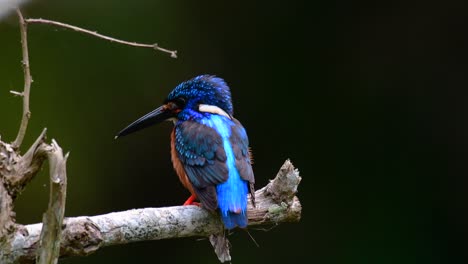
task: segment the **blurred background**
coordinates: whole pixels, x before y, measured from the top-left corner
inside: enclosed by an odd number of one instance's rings
[[[260,247],[256,246],[245,232],[237,231],[230,235],[233,263],[447,263],[458,257],[455,250],[464,248],[461,243],[448,246],[447,237],[461,241],[467,233],[466,218],[460,213],[466,209],[465,166],[456,163],[467,156],[466,56],[466,10],[457,5],[380,3],[363,7],[352,1],[340,4],[330,1],[270,1],[263,3],[251,1],[108,1],[31,0],[22,7],[26,17],[51,19],[90,29],[117,38],[144,43],[158,43],[161,47],[177,50],[179,58],[175,59],[164,53],[112,43],[65,29],[39,24],[29,25],[30,64],[34,81],[31,96],[32,118],[21,150],[25,150],[46,126],[49,138],[56,139],[65,151],[71,152],[68,162],[68,188],[66,216],[94,215],[137,208],[179,205],[190,195],[179,182],[172,168],[169,152],[170,123],[164,123],[115,141],[113,136],[130,122],[158,106],[179,82],[207,72],[224,78],[231,87],[235,114],[247,130],[253,151],[256,187],[260,188],[273,178],[284,161],[289,158],[303,177],[298,194],[303,206],[301,223],[282,224],[268,231],[250,230]],[[61,259],[60,264],[93,263],[219,263],[208,241],[188,238],[145,242],[105,248],[88,257]],[[11,96],[10,90],[22,90],[21,48],[16,16],[12,14],[0,21],[0,133],[2,140],[9,142],[15,139],[21,116],[21,99]],[[40,222],[48,200],[48,171],[46,166],[16,201],[17,222],[25,224]]]

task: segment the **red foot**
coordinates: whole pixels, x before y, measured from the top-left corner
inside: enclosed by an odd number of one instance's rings
[[[191,205],[200,206],[200,203],[193,201],[197,198],[196,197],[195,195],[191,195],[184,203],[183,206]]]

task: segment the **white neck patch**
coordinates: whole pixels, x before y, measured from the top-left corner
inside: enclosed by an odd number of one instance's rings
[[[216,114],[224,116],[230,119],[232,118],[225,112],[225,111],[218,107],[213,105],[200,104],[198,109],[200,112],[204,112]]]

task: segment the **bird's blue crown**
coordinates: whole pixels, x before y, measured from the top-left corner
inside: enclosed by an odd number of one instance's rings
[[[166,100],[167,101],[177,100],[179,98],[184,98],[186,107],[193,108],[197,105],[200,104],[214,105],[219,107],[230,115],[233,115],[233,108],[231,100],[231,93],[229,87],[223,79],[212,75],[201,75],[181,83],[169,94]]]

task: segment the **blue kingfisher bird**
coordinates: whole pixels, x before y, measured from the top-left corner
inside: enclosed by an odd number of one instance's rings
[[[171,135],[171,158],[175,171],[184,187],[190,191],[191,195],[183,205],[197,204],[195,198],[199,200],[202,207],[210,211],[219,210],[224,227],[231,230],[237,226],[243,228],[247,227],[247,195],[250,191],[253,206],[255,206],[254,191],[254,176],[248,139],[245,129],[238,120],[233,117],[233,108],[230,89],[224,80],[218,77],[210,75],[201,75],[181,83],[170,92],[162,105],[138,119],[119,132],[116,137],[124,136],[139,130],[166,120],[173,121],[174,125]]]

